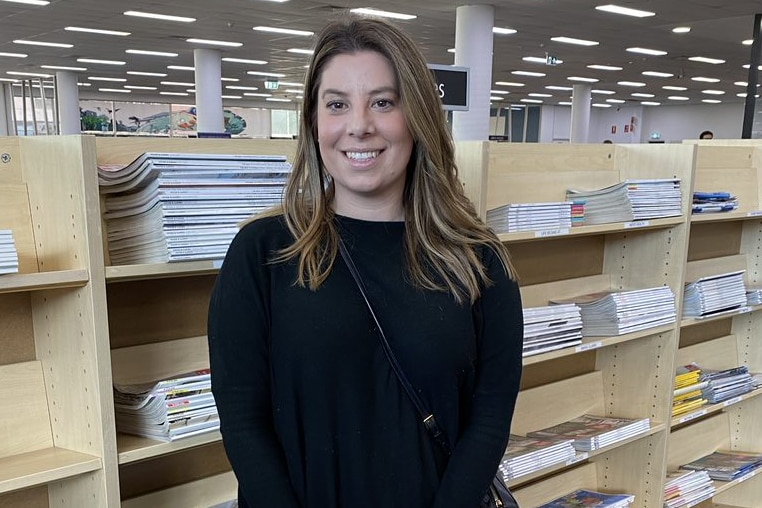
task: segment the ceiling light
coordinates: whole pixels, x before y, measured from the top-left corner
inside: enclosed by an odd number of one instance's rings
[[[19,53],[4,52],[0,52],[0,57],[24,58],[26,58],[29,56],[27,54]]]
[[[595,9],[598,10],[611,13],[636,17],[642,18],[647,17],[655,16],[654,12],[645,11],[641,10],[623,7],[611,4],[606,5],[596,6]]]
[[[599,44],[599,42],[595,41],[574,38],[566,37],[551,37],[551,40],[555,42],[578,45],[587,46],[595,46]]]
[[[593,102],[592,107],[607,108],[613,107],[611,105],[611,104],[598,103],[594,103]]]
[[[573,104],[570,102],[566,101],[565,101],[558,102],[558,105],[565,106],[570,106]]]
[[[148,76],[161,77],[165,77],[168,75],[165,73],[145,72],[139,71],[127,71],[126,74],[131,75]]]
[[[721,100],[713,99],[702,99],[702,102],[712,104],[719,104],[723,102]]]
[[[9,2],[25,4],[29,5],[44,6],[48,5],[50,2],[46,0],[1,0]]]
[[[623,70],[623,68],[618,66],[602,65],[595,64],[591,65],[587,65],[587,68],[598,70],[613,71],[619,71]]]
[[[676,27],[672,29],[672,32],[678,34],[683,34],[691,32],[691,28],[686,26],[679,26],[681,27]]]
[[[646,86],[646,83],[639,82],[625,81],[619,81],[617,84],[621,86],[640,87]]]
[[[573,87],[563,86],[549,85],[544,87],[547,89],[562,91],[569,91],[573,90]]]
[[[77,82],[78,86],[82,86],[87,87],[91,86],[91,83],[87,83]]]
[[[540,104],[544,102],[543,101],[539,99],[531,99],[523,98],[525,99],[520,99],[520,102],[531,103],[536,103]]]
[[[489,100],[492,101],[500,101],[504,100],[504,98],[499,96],[490,96]]]
[[[526,71],[512,71],[511,74],[518,75],[536,77],[543,77],[547,75],[545,73]]]
[[[280,81],[279,84],[281,86],[285,86],[302,87],[304,86],[303,83],[295,82]]]
[[[0,82],[8,82],[15,83],[19,81],[17,79],[9,78],[0,78]]]
[[[220,77],[221,81],[226,82],[238,82],[241,80],[238,78],[234,78],[224,77]]]
[[[715,78],[703,77],[700,76],[696,77],[692,77],[691,80],[695,81],[711,83],[715,83],[720,82],[720,79]]]
[[[279,98],[273,97],[269,97],[265,99],[266,101],[279,102],[292,102],[291,99]]]
[[[128,80],[125,78],[120,78],[104,77],[92,76],[87,78],[88,80],[95,81],[100,81],[119,82],[125,82]]]
[[[143,90],[157,90],[157,87],[147,86],[128,85],[124,85],[124,88],[128,89]]]
[[[224,99],[241,99],[242,97],[243,96],[235,95],[221,95],[221,98]]]
[[[143,55],[157,56],[176,57],[178,56],[178,53],[170,52],[153,51],[145,50],[127,49],[124,53]]]
[[[272,97],[272,94],[266,93],[245,93],[242,95],[246,96],[259,97]]]
[[[749,46],[753,44],[754,40],[752,39],[748,39],[741,42],[743,43],[741,44]]]
[[[105,92],[124,93],[131,93],[131,90],[125,89],[104,88],[97,89],[101,92]]]
[[[253,75],[269,77],[284,77],[287,75],[280,73],[265,72],[257,71],[247,71],[248,76],[249,75]]]
[[[300,89],[285,89],[285,92],[290,93],[298,94],[302,94],[304,91]]]
[[[170,65],[169,66],[168,64],[167,69],[173,70],[190,71],[195,71],[195,67],[191,66]]]
[[[451,48],[447,50],[447,52],[452,53],[456,53],[456,49],[455,48]]]
[[[138,11],[125,11],[123,14],[128,16],[139,17],[162,20],[169,21],[183,22],[187,23],[196,21],[195,18],[179,16],[169,15]]]
[[[189,93],[195,94],[196,92],[197,91],[193,88],[192,88],[185,90]]]
[[[185,92],[174,92],[164,91],[160,91],[159,94],[162,95],[181,96],[188,96],[189,94]]]
[[[510,28],[493,27],[492,31],[494,34],[505,35],[513,34],[517,33],[517,30]]]
[[[658,106],[662,104],[659,102],[645,101],[641,101],[640,104],[646,106]]]
[[[606,102],[614,104],[622,104],[626,102],[625,100],[621,99],[617,99],[609,98],[611,99],[606,99]]]
[[[706,63],[711,64],[722,64],[726,62],[725,60],[720,59],[716,59],[705,57],[697,56],[699,57],[689,57],[688,59],[691,61]]]
[[[574,81],[593,83],[598,82],[599,80],[595,78],[582,77],[576,76],[571,76],[566,78],[569,79],[567,80]]]
[[[41,65],[40,67],[42,68],[54,70],[71,71],[87,71],[87,68],[81,67],[58,66],[54,65]]]
[[[124,65],[127,63],[123,61],[107,60],[96,59],[84,58],[78,58],[77,61],[83,63],[91,63],[109,65]]]
[[[162,81],[159,83],[163,85],[174,86],[191,86],[191,87],[195,86],[195,83],[182,82],[170,81]]]
[[[252,30],[267,32],[285,34],[289,35],[306,36],[310,36],[314,35],[314,32],[310,31],[290,29],[286,28],[271,27],[265,26],[255,26]]]
[[[681,91],[686,91],[687,89],[687,87],[665,85],[661,87],[666,90]]]
[[[314,54],[314,50],[310,49],[292,48],[291,48],[287,50],[287,52],[299,54],[303,54],[310,55]]]
[[[656,96],[654,94],[646,93],[633,93],[630,95],[634,97],[647,98],[652,98]]]
[[[370,8],[356,8],[349,11],[353,13],[374,16],[385,17],[402,20],[409,20],[416,19],[418,16],[381,10]]]
[[[14,71],[7,71],[6,73],[10,75],[24,76],[35,77],[39,77],[48,78],[52,76],[50,74],[36,73],[28,72]]]
[[[490,90],[491,95],[492,94],[496,94],[501,95],[510,94],[510,92],[509,91],[499,90]]]
[[[131,32],[119,31],[90,28],[70,26],[64,28],[67,31],[90,33],[105,35],[122,36],[127,36],[131,35]]]
[[[539,97],[546,98],[554,96],[552,94],[538,93],[529,93],[528,96],[533,97]]]
[[[243,46],[243,43],[217,40],[213,40],[194,38],[188,38],[185,42],[196,44],[210,45],[226,47],[239,47]]]
[[[39,41],[29,40],[17,39],[12,42],[16,44],[30,45],[51,47],[66,48],[72,48],[74,44],[63,43],[59,43]]]
[[[714,90],[710,89],[708,90],[703,90],[702,93],[709,95],[721,95],[725,94],[725,92],[720,90]]]
[[[244,59],[238,58],[234,58],[226,57],[221,59],[222,61],[234,63],[239,63],[257,65],[263,65],[268,63],[267,61],[261,60]]]
[[[522,83],[513,82],[509,82],[499,81],[494,83],[496,84],[495,85],[501,86],[518,87],[522,87],[526,85]]]
[[[749,64],[745,64],[744,66],[743,64],[743,68],[748,70],[750,67],[750,65]],[[762,71],[762,65],[759,65],[758,68],[758,70]]]
[[[536,57],[523,57],[522,60],[528,62],[535,63],[546,64],[547,61],[546,58]]]
[[[661,56],[669,54],[665,51],[636,47],[632,47],[627,49],[627,51],[630,52],[649,55],[654,56]]]
[[[669,96],[667,97],[669,100],[680,101],[685,101],[690,100],[689,97],[683,96]]]
[[[235,90],[258,90],[258,87],[250,86],[246,86],[230,85],[225,87],[226,89]]]
[[[674,74],[670,73],[661,72],[655,71],[643,71],[641,75],[656,77],[668,78],[674,76]]]
[[[594,90],[591,90],[591,93],[608,95],[612,95],[616,93],[615,91],[607,90],[598,89]]]

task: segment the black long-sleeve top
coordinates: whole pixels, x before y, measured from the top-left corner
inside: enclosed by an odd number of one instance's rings
[[[242,507],[293,508],[476,508],[492,478],[507,442],[520,379],[523,324],[518,285],[506,276],[498,258],[486,248],[484,258],[493,282],[474,305],[457,304],[450,294],[414,288],[404,270],[404,222],[374,222],[338,217],[342,236],[366,285],[369,298],[401,367],[439,422],[454,450],[449,458],[429,436],[381,349],[376,327],[346,266],[339,257],[327,281],[316,292],[296,285],[296,262],[270,263],[273,253],[294,241],[280,216],[255,221],[243,228],[232,243],[218,277],[210,305],[209,336],[213,393],[219,410],[224,446],[239,482],[239,501]]]

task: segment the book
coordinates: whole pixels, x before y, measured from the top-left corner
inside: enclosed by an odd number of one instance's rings
[[[630,494],[610,494],[584,489],[578,489],[541,506],[540,508],[567,508],[588,507],[611,508],[625,508],[629,506],[634,502],[635,496]]]
[[[762,454],[737,451],[716,451],[712,453],[686,464],[679,466],[683,469],[705,471],[713,480],[730,481],[739,478],[762,466]]]
[[[633,418],[626,418],[608,417],[585,414],[568,421],[543,429],[527,433],[527,437],[547,439],[572,439],[574,448],[580,451],[591,451],[611,445],[617,442],[637,435],[646,432],[650,429],[650,418],[639,419]]]

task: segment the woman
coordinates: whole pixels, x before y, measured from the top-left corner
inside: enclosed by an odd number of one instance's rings
[[[328,26],[319,34],[306,80],[301,129],[293,170],[281,208],[244,226],[231,245],[219,275],[210,306],[209,333],[212,379],[226,451],[239,481],[240,506],[327,508],[477,508],[493,476],[506,445],[520,378],[523,329],[520,296],[504,247],[476,216],[459,183],[454,162],[453,146],[430,71],[413,41],[387,21],[349,16]],[[341,237],[365,282],[368,296],[403,371],[437,419],[453,451],[449,457],[428,434],[382,351],[374,322],[337,248]]]

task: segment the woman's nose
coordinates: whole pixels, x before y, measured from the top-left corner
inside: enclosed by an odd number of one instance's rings
[[[365,108],[354,108],[350,113],[347,126],[348,134],[352,136],[363,137],[373,132],[373,121],[371,112]]]

